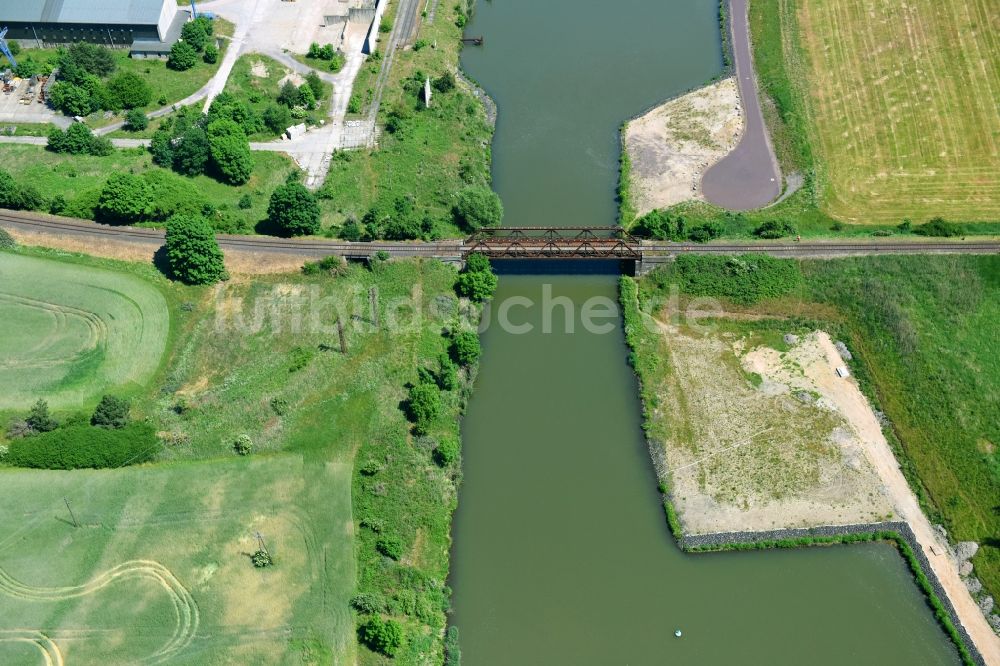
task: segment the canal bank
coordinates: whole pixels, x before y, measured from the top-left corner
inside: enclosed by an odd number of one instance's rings
[[[832,548],[687,555],[678,548],[665,524],[641,424],[641,408],[620,321],[612,317],[600,331],[585,329],[582,313],[587,303],[617,301],[616,268],[586,274],[566,272],[568,266],[501,264],[499,289],[489,308],[479,375],[463,424],[463,484],[453,530],[452,586],[454,593],[452,623],[458,627],[466,664],[749,663],[957,663],[958,655],[932,616],[904,561],[892,547],[881,543]],[[714,76],[722,67],[715,2],[662,4],[626,0],[611,14],[581,11],[577,4],[479,3],[470,31],[487,35],[485,48],[465,50],[462,64],[500,106],[494,149],[494,182],[506,205],[505,224],[519,226],[601,226],[614,222],[619,123],[671,91],[680,91]],[[510,327],[498,325],[504,307]],[[544,55],[530,46],[548,43]]]

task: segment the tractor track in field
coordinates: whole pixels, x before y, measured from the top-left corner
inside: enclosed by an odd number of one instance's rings
[[[191,643],[197,631],[200,621],[199,609],[192,595],[168,568],[157,562],[149,560],[132,560],[112,568],[82,585],[57,587],[30,586],[16,579],[0,567],[0,592],[16,599],[45,602],[59,602],[94,594],[117,582],[132,579],[144,579],[152,581],[165,589],[173,604],[177,621],[173,633],[167,642],[155,652],[141,660],[146,663],[160,663],[168,659]],[[6,632],[0,632],[0,642],[7,641],[32,642],[47,655],[46,663],[62,666],[63,662],[61,654],[53,641],[41,632],[30,630],[17,630],[10,639],[5,636]]]

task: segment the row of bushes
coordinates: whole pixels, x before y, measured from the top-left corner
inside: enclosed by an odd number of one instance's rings
[[[151,459],[159,447],[155,429],[148,424],[136,423],[120,429],[107,429],[84,424],[66,426],[53,431],[15,440],[9,445],[8,462],[16,466],[46,469],[112,468],[145,462]]]

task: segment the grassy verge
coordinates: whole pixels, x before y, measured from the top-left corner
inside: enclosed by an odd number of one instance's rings
[[[249,182],[242,186],[230,186],[207,176],[185,177],[153,164],[150,154],[143,148],[117,150],[110,156],[96,156],[56,154],[40,146],[3,144],[0,149],[5,168],[20,182],[34,184],[50,200],[61,196],[67,204],[60,214],[92,220],[100,193],[109,174],[120,172],[141,174],[151,186],[155,204],[154,219],[162,221],[174,211],[212,211],[220,232],[244,232],[252,230],[259,221],[265,218],[269,197],[274,188],[283,183],[295,166],[288,158],[278,153],[254,152],[255,169]],[[250,208],[239,208],[244,195],[249,197]]]
[[[822,328],[845,341],[855,354],[851,369],[874,406],[885,413],[893,426],[885,431],[905,475],[932,521],[943,523],[953,541],[974,540],[982,545],[974,559],[975,573],[992,596],[1000,593],[1000,516],[996,509],[996,497],[1000,496],[1000,457],[997,453],[1000,429],[993,415],[1000,412],[1000,369],[993,349],[996,344],[994,321],[1000,316],[1000,259],[993,257],[876,257],[787,263],[801,273],[799,281],[788,282],[784,271],[774,276],[785,295],[770,292],[770,300],[732,300],[732,288],[714,279],[716,266],[701,266],[694,260],[689,268],[711,273],[708,279],[693,280],[677,267],[642,278],[638,288],[622,292],[629,341],[647,415],[657,408],[657,395],[667,389],[665,341],[641,325],[642,309],[656,308],[672,284],[677,286],[682,296],[714,296],[729,302],[727,309],[756,315],[784,317],[789,331],[800,325]],[[646,432],[655,438],[664,433],[662,419],[646,419]],[[637,293],[641,301],[630,306],[629,293]],[[770,290],[757,290],[762,298]]]
[[[461,82],[450,92],[434,92],[431,109],[425,109],[418,95],[427,76],[434,80],[458,68],[461,31],[455,24],[456,12],[452,6],[441,4],[433,25],[421,21],[416,42],[422,46],[397,52],[385,89],[378,119],[384,125],[392,114],[403,117],[399,131],[384,131],[375,150],[339,153],[332,163],[328,178],[322,190],[324,221],[333,235],[346,219],[360,220],[372,207],[393,208],[400,199],[409,200],[417,214],[433,221],[434,235],[454,237],[462,235],[451,216],[456,193],[467,185],[488,185],[490,180],[490,144],[492,131],[482,106]],[[355,94],[364,97],[373,80],[375,63],[365,63],[355,84]]]

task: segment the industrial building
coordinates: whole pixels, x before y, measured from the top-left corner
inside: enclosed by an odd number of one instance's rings
[[[7,39],[17,40],[25,46],[33,47],[54,46],[86,41],[130,50],[133,56],[142,57],[165,56],[179,37],[181,29],[188,16],[186,12],[178,11],[177,0],[0,0],[0,25],[9,27]]]

